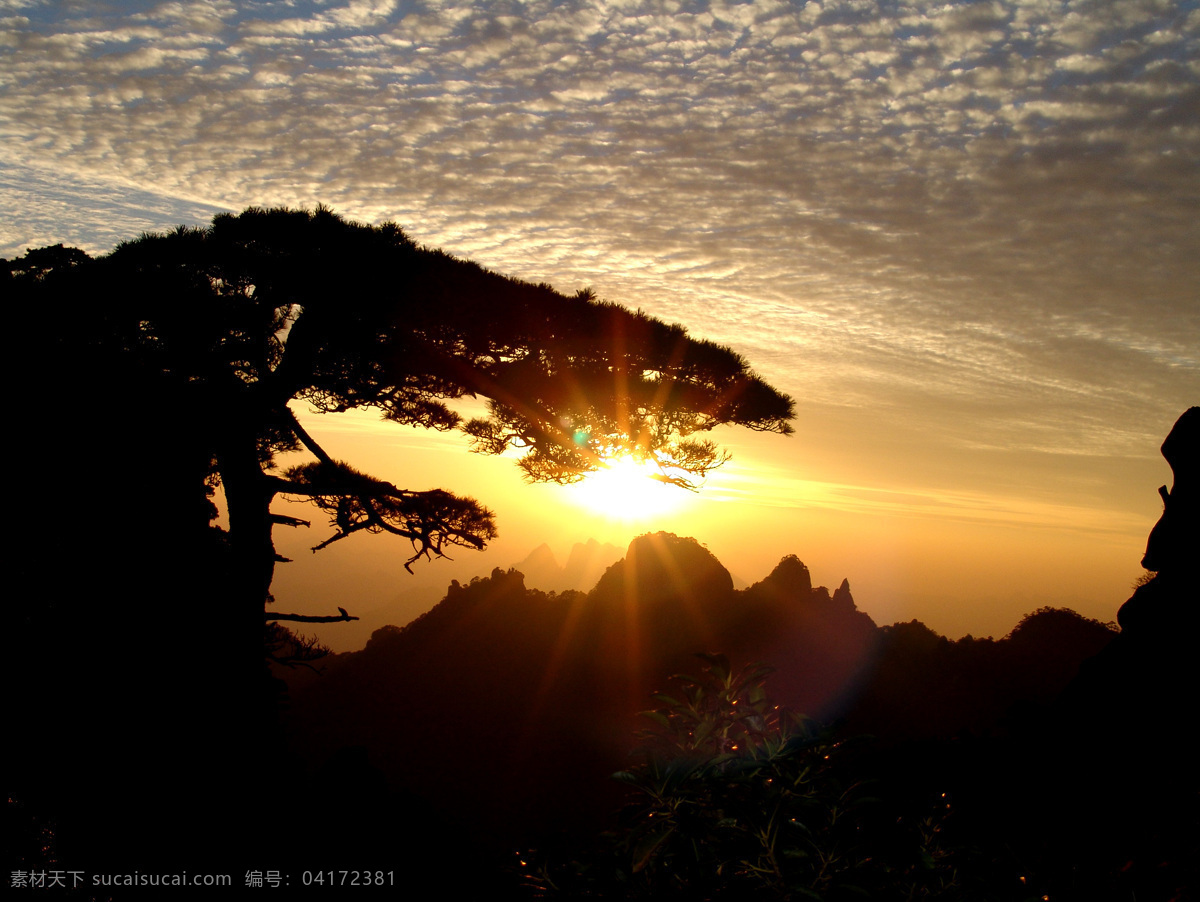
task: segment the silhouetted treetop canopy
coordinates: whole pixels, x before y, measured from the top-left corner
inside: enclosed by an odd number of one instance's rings
[[[153,403],[191,411],[201,457],[210,462],[203,478],[222,483],[231,509],[230,541],[238,530],[235,495],[257,499],[255,521],[266,517],[264,504],[279,493],[308,498],[329,515],[338,539],[354,531],[391,532],[413,539],[417,554],[441,553],[447,543],[479,548],[495,534],[491,514],[477,503],[442,492],[414,492],[379,482],[331,459],[303,429],[287,404],[298,399],[325,413],[375,407],[390,421],[444,430],[462,428],[479,452],[521,451],[519,463],[528,479],[572,482],[616,455],[630,454],[658,465],[664,481],[690,487],[727,456],[704,435],[721,423],[788,435],[794,402],[755,375],[741,356],[714,343],[690,338],[685,329],[595,298],[588,290],[570,295],[488,271],[470,262],[416,244],[395,224],[368,227],[325,210],[250,209],[238,215],[219,215],[209,226],[141,236],[94,260],[74,248],[42,248],[6,264],[7,280],[22,309],[54,310],[70,353],[117,359],[145,385],[153,385]],[[275,453],[304,447],[318,463],[272,474]],[[463,397],[485,398],[487,415],[465,423],[451,405]]]
[[[48,247],[29,249],[21,258],[11,261],[4,261],[0,271],[5,278],[12,277],[35,281],[42,279],[55,270],[62,270],[91,261],[91,257],[80,249],[59,244]]]
[[[93,299],[97,283],[108,283],[104,304],[128,340],[178,378],[217,384],[233,378],[258,392],[269,407],[298,398],[325,412],[375,406],[390,420],[442,429],[464,426],[446,402],[468,395],[487,397],[489,416],[464,425],[479,450],[496,453],[513,446],[525,449],[522,466],[529,478],[571,481],[596,466],[601,458],[626,451],[676,467],[684,482],[722,460],[712,443],[685,439],[724,423],[787,434],[793,401],[759,379],[740,356],[711,342],[691,339],[684,329],[594,298],[588,291],[571,296],[487,271],[477,265],[415,244],[394,224],[375,227],[347,222],[329,211],[249,210],[237,216],[219,215],[207,229],[184,229],[127,242],[86,270]]]

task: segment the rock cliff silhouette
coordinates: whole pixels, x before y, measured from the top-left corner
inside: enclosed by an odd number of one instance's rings
[[[1150,533],[1142,566],[1152,571],[1117,612],[1122,634],[1083,667],[1060,701],[1056,714],[1053,762],[1045,775],[1059,802],[1048,825],[1071,842],[1047,844],[1056,856],[1071,855],[1081,872],[1099,875],[1117,874],[1165,898],[1176,897],[1182,885],[1200,891],[1196,868],[1200,860],[1200,770],[1196,766],[1195,714],[1200,707],[1200,689],[1195,646],[1200,620],[1200,407],[1192,407],[1178,419],[1161,448],[1173,471],[1174,487],[1160,489],[1165,511]]]

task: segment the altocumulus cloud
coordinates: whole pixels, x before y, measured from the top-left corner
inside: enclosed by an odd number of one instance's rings
[[[572,288],[582,286],[737,343],[766,374],[813,406],[870,406],[898,427],[917,408],[930,441],[1141,453],[1147,436],[1103,425],[1135,420],[1148,404],[1161,419],[1197,400],[1200,339],[1200,233],[1200,11],[1192,0],[994,0],[990,2],[471,2],[188,2],[63,5],[4,0],[0,4],[1,253],[66,239],[98,251],[139,229],[205,220],[215,208],[324,202],[357,219],[397,219],[416,237],[514,273]],[[982,416],[998,424],[985,441],[969,432]]]

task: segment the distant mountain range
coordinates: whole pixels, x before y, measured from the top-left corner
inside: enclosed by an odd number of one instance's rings
[[[721,563],[695,540],[660,532],[633,540],[623,558],[606,568],[590,592],[534,590],[521,570],[496,570],[467,584],[452,583],[440,604],[408,625],[377,629],[363,650],[327,658],[324,675],[289,675],[292,691],[291,729],[311,766],[343,760],[347,749],[357,749],[358,766],[446,812],[470,812],[471,828],[510,836],[591,821],[614,809],[619,793],[608,775],[624,766],[654,692],[671,689],[671,675],[696,670],[698,652],[723,652],[737,665],[763,661],[776,669],[766,686],[774,701],[820,719],[845,719],[856,730],[905,739],[937,738],[996,729],[1013,704],[1045,704],[1071,680],[1081,661],[1105,647],[1115,632],[1069,611],[1049,610],[1029,616],[1007,639],[949,641],[917,622],[881,628],[857,608],[846,580],[835,591],[813,586],[808,568],[795,556],[786,556],[766,578],[740,592]],[[612,554],[603,545],[579,545],[561,570],[544,546],[523,561],[547,585],[563,585],[569,573],[588,573]]]
[[[526,587],[549,592],[559,592],[569,590],[587,591],[594,587],[606,570],[622,558],[623,550],[610,543],[601,544],[591,537],[586,543],[575,543],[570,551],[565,565],[560,566],[548,544],[541,544],[511,568],[524,574]]]

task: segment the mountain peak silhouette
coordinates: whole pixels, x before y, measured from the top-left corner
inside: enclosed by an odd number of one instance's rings
[[[533,562],[558,566],[556,557],[550,547],[547,543],[542,543],[529,553],[522,563]],[[519,566],[514,569],[520,569]]]
[[[793,553],[782,558],[770,574],[753,588],[760,591],[783,597],[790,595],[808,595],[812,589],[811,575],[806,565]]]
[[[695,604],[727,601],[733,594],[733,580],[727,569],[697,540],[665,532],[640,535],[630,543],[625,558],[608,569],[591,594],[592,598],[622,598],[628,603],[650,606],[681,598]]]
[[[560,565],[549,545],[544,542],[512,567],[525,575],[528,587],[550,592],[560,592],[571,590],[587,592],[592,589],[608,567],[621,558],[621,551],[617,546],[589,538],[586,543],[578,542],[571,547],[565,564]]]
[[[848,578],[844,578],[838,589],[833,593],[832,600],[833,604],[844,609],[852,610],[856,609],[850,588]]]
[[[554,591],[560,588],[559,584],[562,580],[562,569],[548,543],[542,543],[530,552],[525,558],[513,565],[512,569],[519,571],[525,576],[528,585],[548,591]]]
[[[589,538],[586,543],[575,543],[570,550],[566,563],[562,566],[562,578],[565,588],[587,591],[592,589],[606,570],[621,558],[621,549],[610,543],[601,543],[594,538]]]

